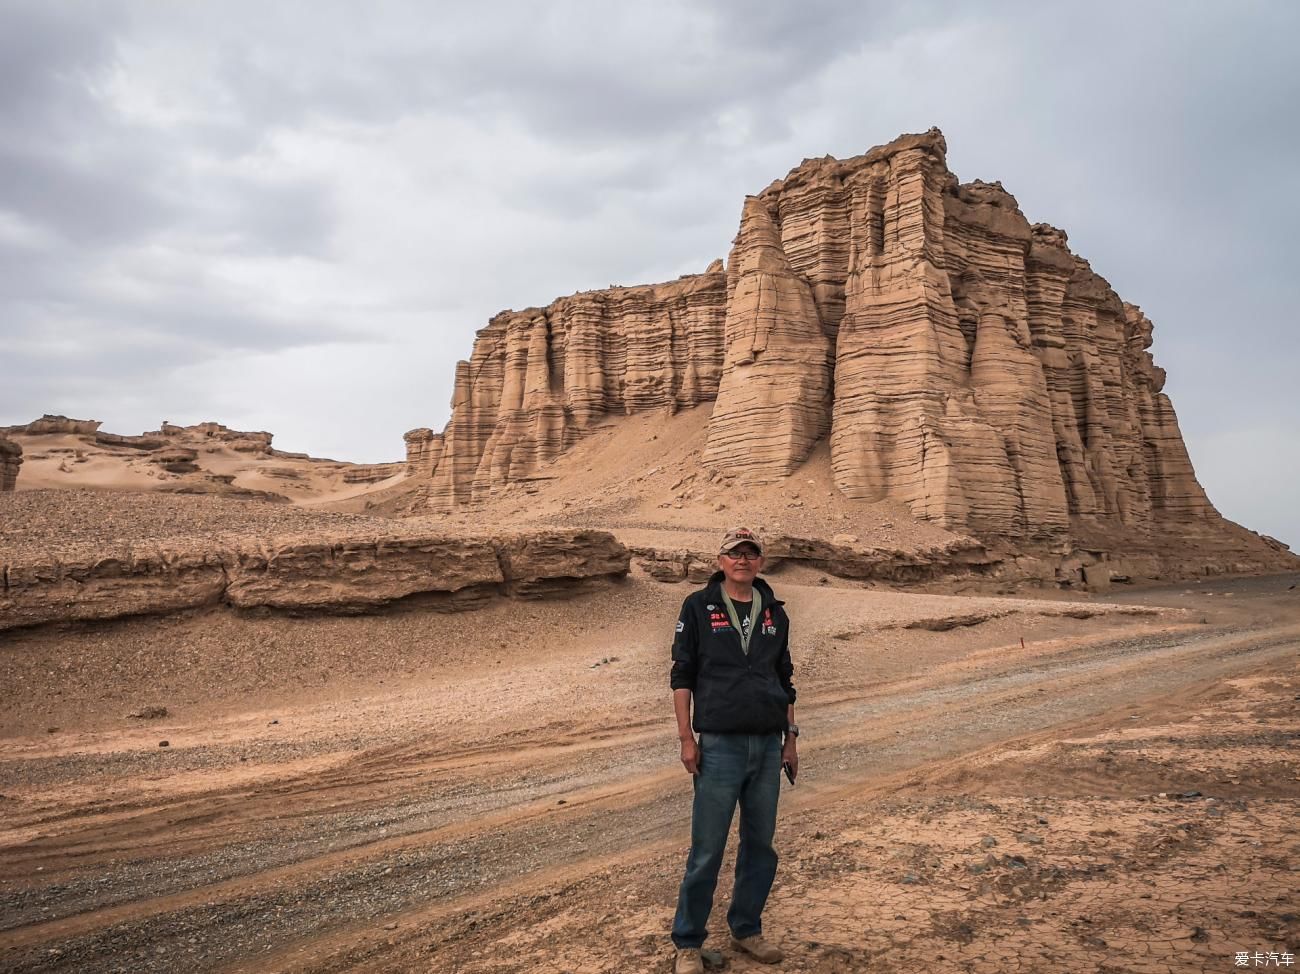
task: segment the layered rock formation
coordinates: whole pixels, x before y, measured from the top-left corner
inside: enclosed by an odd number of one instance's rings
[[[948,543],[908,551],[870,546],[842,537],[832,540],[771,534],[764,539],[765,569],[771,571],[785,562],[799,563],[844,578],[889,582],[893,584],[908,585],[941,581],[946,585],[972,577],[1016,580],[1001,560],[987,552],[984,547],[971,539],[959,538]],[[648,574],[660,581],[671,582],[687,580],[697,584],[706,581],[717,569],[716,552],[710,548],[687,550],[635,546],[630,550]]]
[[[180,426],[164,421],[160,429],[151,433],[145,432],[144,437],[157,436],[190,440],[205,439],[217,441],[237,452],[252,453],[274,453],[271,446],[274,434],[264,431],[249,432],[234,430],[216,422],[206,422],[188,426]]]
[[[23,460],[23,452],[20,445],[4,437],[0,437],[0,492],[15,490],[19,470]]]
[[[100,421],[72,419],[61,415],[45,414],[39,419],[27,424],[0,428],[0,433],[24,435],[57,435],[61,434],[94,435],[102,424]]]
[[[1148,540],[1175,521],[1183,535],[1223,524],[1194,476],[1160,370],[1150,358],[1151,322],[1069,250],[1065,232],[1027,220],[999,183],[960,183],[946,166],[944,136],[935,130],[899,139],[856,158],[808,160],[746,203],[728,264],[670,284],[578,294],[541,309],[501,313],[478,335],[470,361],[459,363],[451,418],[435,450],[431,431],[408,446],[408,468],[430,477],[425,506],[439,511],[486,498],[505,483],[537,476],[541,466],[610,413],[685,406],[715,398],[703,455],[705,465],[743,472],[749,482],[785,477],[828,435],[836,488],[851,499],[903,501],[916,516],[982,537],[1068,549],[1080,536]]]
[[[99,421],[48,416],[14,428],[13,439],[28,452],[24,488],[56,487],[60,488],[99,487],[195,494],[208,494],[281,503],[319,501],[328,494],[342,493],[348,500],[358,497],[369,484],[382,491],[396,485],[383,482],[405,476],[407,463],[354,464],[273,449],[273,435],[265,431],[240,431],[212,421],[184,427],[164,421],[159,428],[134,437],[104,432]],[[288,481],[288,494],[266,489],[268,480]]]
[[[849,160],[809,160],[757,197],[779,220],[782,246],[792,269],[810,283],[823,332],[834,337],[834,398],[830,409],[831,453],[838,488],[851,498],[903,500],[920,517],[987,536],[1049,540],[1067,534],[1073,517],[1147,528],[1155,516],[1183,519],[1215,516],[1192,472],[1162,380],[1149,355],[1151,324],[1068,249],[1065,233],[1044,225],[1031,226],[1000,184],[959,184],[946,167],[944,137],[934,129]],[[736,250],[747,243],[744,226]]]
[[[343,470],[342,479],[345,484],[371,484],[380,482],[406,472],[407,467],[406,463],[379,463],[377,464],[362,464],[349,467]]]
[[[439,510],[484,497],[508,482],[527,479],[608,414],[692,406],[716,397],[721,367],[727,280],[718,261],[703,274],[687,276],[667,284],[586,292],[559,299],[545,308],[501,312],[477,335],[471,360],[457,363],[451,418],[442,434],[441,453],[433,469],[426,503]]]
[[[557,530],[489,538],[444,537],[415,531],[339,534],[331,538],[281,536],[229,545],[129,544],[93,551],[0,564],[0,630],[57,622],[101,620],[141,614],[159,614],[221,603],[240,609],[358,613],[416,597],[433,606],[462,609],[495,594],[527,599],[579,591],[588,582],[620,578],[628,572],[630,554],[609,533],[594,531]]]
[[[406,471],[408,476],[415,477],[431,478],[434,470],[437,466],[442,454],[443,444],[442,434],[437,434],[428,428],[419,428],[407,432],[404,436],[406,447]]]

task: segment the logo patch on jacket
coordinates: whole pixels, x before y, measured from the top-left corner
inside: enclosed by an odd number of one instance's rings
[[[777,630],[772,617],[770,609],[765,609],[762,631],[765,636],[774,636]]]
[[[680,633],[684,632],[685,625],[684,621],[680,620],[676,623],[676,633]]]

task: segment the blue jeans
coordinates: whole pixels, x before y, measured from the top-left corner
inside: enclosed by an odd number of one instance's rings
[[[735,808],[740,807],[739,838],[732,903],[726,918],[733,937],[744,938],[761,932],[761,916],[775,876],[778,858],[773,846],[781,769],[782,733],[765,734],[700,734],[700,772],[694,779],[691,846],[672,930],[672,939],[677,948],[700,948],[707,936],[706,926],[712,907],[717,880]]]

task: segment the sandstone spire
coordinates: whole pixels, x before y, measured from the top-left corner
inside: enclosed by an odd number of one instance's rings
[[[766,202],[751,196],[744,205],[741,228],[732,251],[729,292],[724,331],[725,352],[722,377],[709,427],[704,459],[711,466],[743,467],[749,479],[773,479],[789,474],[829,428],[831,342],[823,330],[809,283],[793,271]]]

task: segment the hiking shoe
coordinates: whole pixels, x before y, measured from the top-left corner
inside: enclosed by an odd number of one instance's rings
[[[704,966],[700,949],[685,948],[677,951],[673,974],[704,974]]]
[[[755,959],[763,963],[771,964],[781,961],[783,957],[783,953],[779,948],[765,940],[760,933],[741,939],[731,937],[731,946],[735,949],[748,954]]]

